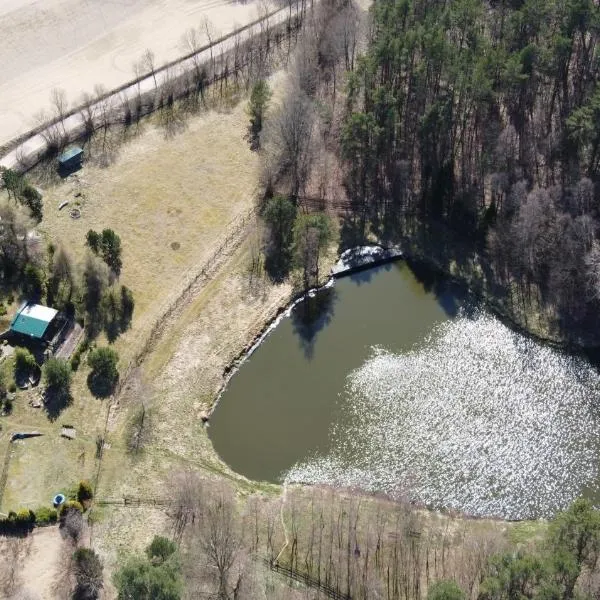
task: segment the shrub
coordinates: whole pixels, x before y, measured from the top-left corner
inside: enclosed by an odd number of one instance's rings
[[[163,562],[176,552],[177,546],[174,542],[163,536],[155,536],[150,544],[146,549],[146,553],[149,559],[153,562]]]
[[[28,509],[20,509],[16,514],[16,521],[24,525],[29,524],[34,524],[36,519],[36,515],[32,510]]]
[[[440,580],[431,585],[427,594],[427,600],[464,600],[465,594],[455,581],[451,580]]]
[[[101,347],[93,350],[88,357],[88,364],[92,370],[88,378],[88,386],[94,395],[102,398],[111,395],[116,385],[119,375],[117,368],[118,358],[118,354],[114,349],[107,347]]]
[[[58,518],[58,514],[57,510],[53,508],[49,508],[44,506],[39,508],[35,511],[36,519],[35,521],[37,526],[43,526],[50,525],[56,523]]]
[[[73,555],[73,560],[75,564],[75,579],[77,583],[73,597],[76,600],[94,600],[100,596],[104,584],[102,574],[103,569],[101,560],[96,553],[89,548],[78,548]]]
[[[67,361],[54,357],[50,357],[44,365],[44,377],[47,388],[54,394],[65,395],[70,395],[71,374],[71,370]]]
[[[77,499],[79,503],[83,504],[88,501],[92,500],[93,496],[93,491],[90,482],[86,480],[81,480],[79,484],[77,492]]]
[[[121,288],[121,330],[124,331],[129,327],[133,314],[135,304],[132,292],[127,287],[123,285]]]
[[[98,254],[100,247],[100,234],[99,234],[93,230],[89,230],[86,235],[86,245],[96,254]]]
[[[15,352],[15,376],[22,376],[29,375],[37,366],[35,359],[31,352],[25,348],[17,348]]]
[[[100,255],[105,263],[113,270],[115,274],[119,275],[122,267],[121,252],[121,241],[119,236],[111,229],[104,229],[101,234],[90,229],[86,235],[86,244],[92,251],[95,255]]]
[[[4,408],[5,412],[9,414],[12,412],[14,404],[12,399],[7,397],[4,401]]]
[[[69,512],[72,511],[77,511],[83,513],[84,509],[82,505],[79,501],[75,500],[69,500],[62,505],[60,511],[61,518]]]
[[[78,543],[83,530],[83,508],[79,502],[73,501],[68,501],[62,506],[60,514],[60,526],[61,532],[69,538],[70,538],[73,543]]]
[[[32,510],[28,509],[20,509],[18,512],[10,511],[7,518],[0,518],[0,534],[9,535],[26,535],[31,532],[35,524],[36,516]]]
[[[24,268],[22,280],[22,287],[24,295],[30,300],[39,301],[44,291],[44,275],[41,269],[34,264],[28,263]]]
[[[31,185],[27,184],[23,189],[21,195],[22,203],[28,207],[32,218],[39,222],[42,220],[43,214],[43,203],[41,194]]]
[[[11,382],[8,387],[8,391],[12,393],[14,393],[17,391],[17,387],[15,382]]]
[[[5,372],[0,370],[0,398],[4,398],[6,395],[7,391],[6,380],[6,376]]]
[[[72,598],[78,600],[93,600],[98,598],[103,587],[103,566],[98,556],[92,549],[86,548],[78,548],[73,555],[75,569],[76,587]]]
[[[131,557],[114,576],[114,581],[118,591],[118,598],[151,598],[155,600],[178,600],[182,597],[183,587],[181,568],[176,551],[177,547],[174,543],[157,535],[146,551],[147,556],[151,558],[163,555],[165,559],[161,561],[154,561],[139,557]]]
[[[80,365],[82,355],[87,351],[90,346],[90,339],[86,336],[82,342],[77,348],[73,354],[71,358],[71,367],[73,371],[77,371]]]

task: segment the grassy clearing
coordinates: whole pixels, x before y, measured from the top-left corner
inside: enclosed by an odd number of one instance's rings
[[[258,174],[258,156],[250,151],[243,138],[247,119],[244,102],[226,112],[209,112],[190,119],[179,135],[167,137],[163,129],[151,120],[144,126],[144,131],[121,148],[113,165],[105,169],[89,164],[75,176],[44,188],[45,217],[38,229],[47,241],[65,247],[78,262],[85,257],[85,234],[90,229],[113,228],[122,238],[124,267],[119,281],[133,290],[136,303],[132,327],[114,343],[124,368],[144,345],[154,324],[184,288],[188,279],[211,254],[224,235],[228,224],[239,215],[246,214],[253,203]],[[52,492],[68,481],[90,475],[94,470],[96,437],[104,431],[109,403],[92,397],[86,385],[87,369],[83,362],[73,381],[73,401],[52,424],[42,409],[33,409],[28,403],[30,393],[18,392],[13,414],[2,418],[3,440],[13,431],[38,429],[45,437],[26,441],[14,451],[9,466],[6,490],[0,510],[7,510],[17,505],[44,502]],[[77,428],[77,440],[73,443],[60,438],[60,426],[66,423]],[[120,442],[127,418],[119,419],[119,437],[106,453],[113,454],[124,449]],[[68,211],[76,202],[81,209],[81,219],[71,219]],[[67,199],[71,204],[59,212],[58,205]],[[112,467],[109,457],[103,466],[110,474]]]
[[[188,273],[206,259],[228,223],[252,206],[258,173],[258,157],[248,149],[242,137],[247,118],[241,103],[229,113],[210,112],[191,119],[181,135],[166,138],[162,129],[152,125],[121,149],[116,162],[110,168],[86,167],[77,175],[47,190],[44,197],[45,217],[39,229],[51,240],[60,243],[80,260],[85,254],[85,234],[90,229],[112,228],[121,236],[123,247],[123,269],[120,281],[132,289],[137,304],[131,330],[116,343],[117,348],[124,357],[136,350],[136,343],[152,326],[164,306],[177,296]],[[68,207],[58,212],[58,206],[65,200],[80,202],[82,217],[76,220],[69,217]]]
[[[249,254],[252,248],[252,240],[248,239],[228,260],[217,276],[207,284],[180,317],[170,334],[164,338],[144,363],[141,370],[145,388],[152,398],[150,413],[151,439],[138,456],[126,453],[128,418],[135,400],[125,397],[111,427],[111,448],[105,454],[99,496],[121,497],[126,494],[146,499],[171,497],[171,483],[174,473],[188,470],[201,471],[209,478],[226,478],[244,495],[256,491],[278,493],[278,486],[264,485],[248,481],[228,469],[215,453],[201,418],[211,405],[223,381],[223,371],[251,339],[261,331],[264,324],[288,298],[291,292],[290,285],[271,286],[264,280],[251,285],[248,273]],[[106,550],[109,563],[116,560],[118,547],[123,544],[143,548],[148,540],[148,527],[137,527],[130,520],[141,523],[137,509],[114,509],[95,528],[95,535],[99,545]],[[156,509],[155,519],[167,527],[164,514]],[[139,510],[154,513],[154,509],[146,506]]]

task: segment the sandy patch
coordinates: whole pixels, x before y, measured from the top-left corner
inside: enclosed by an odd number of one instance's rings
[[[30,598],[38,600],[54,600],[63,596],[64,590],[58,589],[61,579],[61,560],[64,556],[65,545],[57,527],[48,527],[36,530],[26,538],[0,537],[0,554],[3,558],[0,567],[0,595],[4,598]]]

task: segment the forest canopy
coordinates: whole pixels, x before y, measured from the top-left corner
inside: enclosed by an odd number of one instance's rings
[[[600,100],[598,43],[600,8],[591,0],[376,0],[372,10],[373,23],[369,49],[350,76],[348,108],[341,134],[341,148],[347,171],[346,186],[353,208],[347,227],[359,238],[371,227],[382,239],[398,238],[416,227],[431,238],[440,227],[481,256],[488,283],[513,311],[550,313],[555,331],[586,344],[600,341],[600,263],[598,187],[600,168]]]

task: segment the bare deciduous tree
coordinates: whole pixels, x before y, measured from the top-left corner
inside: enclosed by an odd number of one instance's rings
[[[155,71],[155,55],[153,51],[147,48],[142,56],[141,63],[144,69],[152,75],[156,89],[158,88],[156,76]]]
[[[224,486],[214,490],[206,499],[202,517],[201,542],[209,563],[216,570],[217,576],[218,596],[220,600],[229,600],[231,593],[231,586],[230,575],[235,562],[240,543],[239,535],[237,530],[235,501],[231,491]]]
[[[265,133],[267,153],[267,177],[277,181],[286,176],[289,181],[289,195],[296,199],[303,189],[307,181],[314,155],[314,149],[315,109],[311,102],[298,88],[290,91],[286,101],[266,122]]]
[[[88,141],[92,139],[95,129],[95,124],[96,120],[95,113],[96,107],[95,98],[90,93],[84,93],[81,98],[80,109],[79,114],[84,127],[84,138]]]
[[[54,115],[58,121],[62,129],[63,141],[67,140],[67,134],[65,126],[65,121],[68,105],[66,93],[64,89],[60,88],[53,88],[51,91],[50,97]]]
[[[61,515],[60,524],[60,529],[65,539],[75,546],[78,545],[83,533],[84,526],[83,515],[79,510],[73,508],[71,509],[67,509],[65,513]]]

